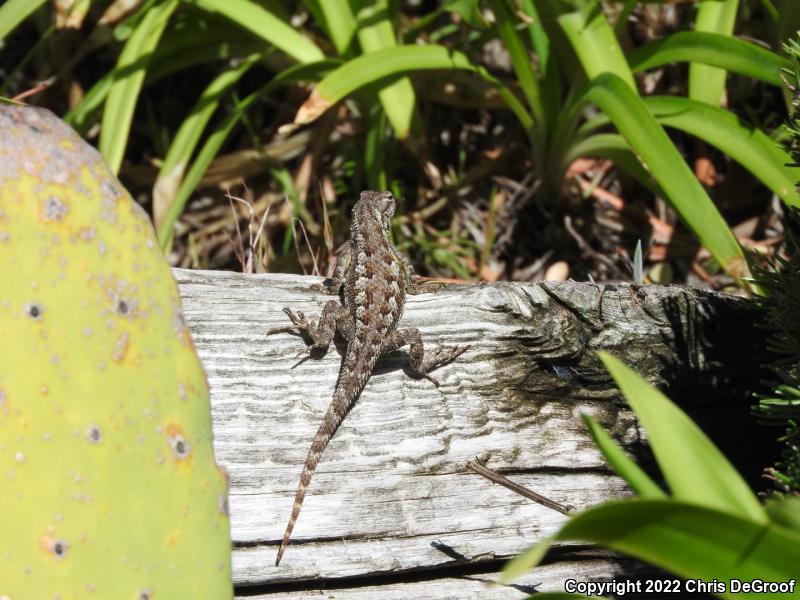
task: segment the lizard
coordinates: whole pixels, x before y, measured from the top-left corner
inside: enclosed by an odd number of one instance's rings
[[[415,328],[398,328],[407,295],[419,293],[414,272],[407,257],[392,245],[389,231],[396,204],[394,196],[389,192],[363,191],[353,208],[350,241],[338,255],[334,272],[325,289],[330,294],[342,294],[345,304],[332,300],[326,303],[316,324],[308,320],[302,312],[283,309],[293,325],[270,329],[266,334],[295,333],[312,342],[297,355],[325,353],[337,332],[347,340],[347,346],[333,394],[333,398],[313,439],[304,464],[290,517],[277,554],[275,565],[279,565],[290,538],[313,474],[326,447],[368,381],[379,356],[409,345],[409,370],[412,375],[428,379],[438,387],[439,383],[428,374],[431,370],[450,362],[465,352],[470,346],[437,347],[425,352],[420,332]]]

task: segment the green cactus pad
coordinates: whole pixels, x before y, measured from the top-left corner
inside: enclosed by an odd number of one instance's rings
[[[214,461],[207,383],[182,314],[177,290],[146,215],[121,186],[97,152],[54,115],[41,109],[0,104],[0,440],[0,599],[165,599],[231,598],[230,545],[226,476]]]

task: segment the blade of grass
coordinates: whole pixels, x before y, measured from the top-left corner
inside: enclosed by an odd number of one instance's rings
[[[666,37],[643,45],[629,54],[628,59],[631,68],[635,73],[676,62],[687,62],[700,63],[721,68],[733,73],[754,78],[774,86],[782,87],[781,69],[791,68],[790,61],[784,57],[746,41],[714,33],[698,32],[677,32]]]
[[[615,35],[619,38],[625,30],[628,21],[633,10],[638,3],[638,0],[624,0],[624,4],[614,28]]]
[[[777,10],[770,0],[760,0],[761,4],[770,17],[774,22],[778,22],[779,14]]]
[[[380,88],[377,93],[389,121],[396,135],[400,139],[407,138],[412,128],[417,103],[414,90],[408,77],[403,77]],[[358,22],[358,29],[357,34],[360,45],[365,54],[384,49],[391,49],[397,46],[395,34],[389,12],[389,6],[387,0],[379,0],[373,4],[359,11],[357,18]]]
[[[321,50],[307,38],[299,33],[289,24],[285,22],[261,5],[247,0],[184,0],[212,13],[219,13],[268,43],[278,48],[302,64],[321,60],[325,58]]]
[[[209,135],[183,180],[180,187],[168,209],[157,232],[159,244],[166,253],[171,244],[174,223],[182,212],[187,201],[223,144],[246,110],[256,101],[279,87],[304,80],[315,80],[338,65],[339,61],[329,59],[305,65],[297,65],[282,72],[266,84],[246,97],[234,107],[219,126]]]
[[[168,28],[164,33],[158,47],[154,50],[144,82],[145,86],[182,69],[219,60],[225,60],[235,57],[244,57],[258,50],[258,41],[249,38],[231,39],[230,30],[226,30],[217,23],[213,27],[196,29],[183,27],[179,29]],[[92,86],[79,104],[69,111],[63,119],[83,135],[91,125],[92,116],[101,108],[114,80],[120,76],[120,68],[115,68],[107,73]]]
[[[724,69],[713,67],[697,62],[693,62],[689,64],[688,95],[690,99],[716,106],[720,105],[724,96],[727,73]],[[705,0],[698,4],[694,30],[698,32],[707,32],[719,34],[728,37],[732,36],[739,5],[739,0]]]
[[[199,142],[201,136],[212,115],[216,110],[223,96],[260,58],[260,54],[253,54],[236,66],[222,73],[213,80],[202,93],[175,135],[159,171],[153,190],[154,223],[158,229],[180,186],[187,165]]]
[[[791,36],[794,36],[800,27],[800,3],[795,0],[777,0],[774,7],[779,15],[777,22],[777,40],[779,44],[785,43]]]
[[[613,73],[633,90],[637,88],[624,54],[598,2],[589,2],[579,10],[562,13],[558,18],[559,24],[569,40],[587,76],[590,81],[604,73]]]
[[[7,0],[0,8],[0,41],[5,40],[6,36],[11,32],[23,21],[42,6],[46,0]]]
[[[350,60],[324,78],[317,86],[311,96],[300,108],[294,120],[296,124],[310,123],[335,104],[362,87],[418,70],[462,69],[474,72],[496,87],[500,96],[515,114],[526,131],[531,131],[532,120],[524,107],[512,93],[482,67],[474,64],[462,53],[442,46],[430,44],[430,45],[406,45],[376,51]]]
[[[597,422],[585,413],[580,416],[588,429],[595,443],[616,473],[621,476],[640,497],[663,498],[667,496],[652,479],[633,461],[623,451]]]
[[[387,189],[387,180],[384,157],[384,136],[386,121],[386,113],[380,109],[380,106],[373,102],[367,109],[366,121],[367,127],[364,152],[364,165],[368,185],[370,189],[381,190]]]
[[[102,125],[98,147],[112,172],[118,173],[127,143],[134,111],[149,62],[170,17],[179,4],[179,0],[165,0],[149,10],[128,40],[120,54],[117,65],[117,77],[111,85],[103,114]]]
[[[737,278],[745,277],[749,272],[742,250],[730,229],[702,187],[664,131],[651,114],[642,100],[622,79],[610,73],[604,73],[592,81],[581,100],[596,104],[606,113],[667,194],[667,198],[685,222],[726,272]]]
[[[509,53],[513,67],[530,109],[532,113],[536,130],[536,137],[541,140],[546,136],[546,130],[547,122],[538,79],[533,67],[527,48],[517,30],[517,21],[513,16],[505,0],[489,0],[489,4],[495,17],[497,30]],[[534,149],[540,146],[537,144]]]
[[[647,107],[660,124],[682,130],[703,140],[716,147],[738,162],[767,186],[789,206],[800,208],[800,193],[796,190],[797,173],[795,168],[789,166],[792,162],[790,155],[779,147],[770,137],[759,129],[745,124],[734,114],[718,107],[676,96],[652,96],[645,99]]]
[[[531,23],[527,27],[531,45],[538,59],[539,87],[544,125],[539,127],[540,131],[539,137],[546,140],[550,134],[560,100],[561,82],[561,74],[558,67],[556,54],[551,47],[552,45],[548,34],[534,0],[520,0],[520,8],[522,12]]]
[[[544,28],[539,13],[533,0],[521,0],[520,7],[525,15],[530,19],[530,23],[527,28],[533,49],[538,58],[540,71],[543,78],[548,77],[547,68],[550,63],[550,41]]]
[[[641,240],[640,238],[637,242],[634,253],[633,264],[633,281],[638,285],[642,285],[644,282],[643,257]]]
[[[675,498],[749,519],[758,524],[765,524],[768,520],[766,512],[747,484],[719,450],[690,418],[659,391],[651,386],[634,371],[617,358],[606,352],[598,352],[599,357],[612,376],[648,434],[648,440],[662,472]]]
[[[305,0],[306,6],[318,15],[318,19],[333,42],[338,54],[343,57],[347,55],[357,29],[356,19],[350,4],[347,0]]]

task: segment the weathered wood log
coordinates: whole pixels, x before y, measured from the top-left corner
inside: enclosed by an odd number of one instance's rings
[[[676,287],[558,283],[453,286],[409,298],[403,324],[420,328],[425,343],[472,344],[466,354],[435,373],[441,387],[404,375],[404,351],[385,358],[327,449],[311,485],[291,543],[279,568],[274,566],[275,553],[287,519],[306,452],[330,398],[341,361],[340,350],[297,364],[295,354],[305,346],[300,338],[288,334],[265,337],[266,329],[287,324],[285,305],[315,317],[329,298],[309,289],[318,278],[278,275],[248,276],[231,273],[175,270],[187,318],[210,383],[217,459],[229,471],[235,585],[254,586],[263,595],[278,591],[342,587],[344,578],[358,578],[359,585],[345,590],[355,597],[368,597],[370,577],[392,579],[378,596],[392,598],[405,576],[426,597],[470,597],[476,585],[451,576],[454,565],[485,571],[478,579],[490,579],[502,559],[516,554],[557,529],[566,517],[491,483],[465,467],[475,457],[510,478],[558,502],[580,508],[630,493],[620,478],[613,475],[587,435],[579,414],[590,413],[628,450],[643,456],[643,433],[594,353],[599,348],[613,352],[679,401],[722,446],[759,447],[742,443],[752,387],[762,376],[757,349],[763,347],[764,332],[754,325],[758,312],[750,301],[702,290]],[[543,583],[538,589],[560,589],[567,572],[580,580],[619,573],[620,561],[607,556],[580,561],[580,546],[563,545],[556,563],[536,571],[528,581]],[[525,597],[521,587],[496,588],[491,597]],[[439,569],[441,581],[429,575]]]

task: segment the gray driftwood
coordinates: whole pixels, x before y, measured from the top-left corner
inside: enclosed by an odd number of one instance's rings
[[[592,415],[628,450],[642,456],[643,433],[593,352],[601,348],[611,351],[679,400],[701,423],[718,424],[721,409],[733,424],[711,430],[717,443],[744,446],[738,424],[747,411],[749,383],[759,379],[753,348],[762,334],[754,327],[755,307],[748,301],[706,291],[674,287],[564,283],[474,285],[435,289],[409,299],[403,323],[420,329],[426,343],[472,344],[470,351],[435,373],[441,387],[405,375],[403,351],[383,359],[360,399],[329,446],[313,480],[290,545],[280,567],[274,567],[275,552],[288,517],[304,457],[333,391],[343,348],[298,364],[294,356],[304,345],[300,338],[287,334],[265,337],[266,329],[287,324],[284,305],[316,317],[329,297],[309,290],[320,278],[175,270],[185,309],[210,384],[217,459],[229,472],[235,585],[261,597],[304,597],[304,590],[327,589],[336,597],[450,597],[523,598],[534,589],[560,589],[568,575],[583,581],[637,573],[641,569],[604,553],[587,553],[578,545],[561,545],[552,564],[540,568],[517,586],[485,588],[501,566],[500,560],[514,555],[556,530],[566,517],[519,496],[466,469],[467,462],[476,458],[518,483],[563,504],[580,508],[630,493],[622,481],[610,472],[579,419],[582,412]]]

